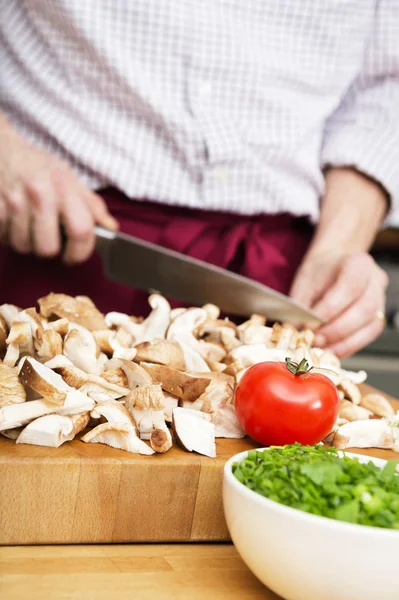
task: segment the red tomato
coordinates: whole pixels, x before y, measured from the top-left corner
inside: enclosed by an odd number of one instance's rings
[[[336,387],[332,381],[325,375],[308,372],[301,374],[293,374],[285,364],[280,362],[265,362],[253,366],[243,376],[237,386],[235,396],[235,406],[238,419],[247,434],[258,442],[266,446],[291,444],[297,442],[306,445],[313,445],[321,441],[332,431],[338,415],[340,401]]]

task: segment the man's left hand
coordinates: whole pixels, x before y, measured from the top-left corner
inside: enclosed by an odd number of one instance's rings
[[[344,256],[340,254],[331,255],[310,253],[305,258],[295,278],[290,293],[292,298],[312,309],[324,319],[326,323],[316,330],[315,346],[328,347],[341,358],[351,355],[377,338],[384,327],[385,295],[389,277],[366,251]]]

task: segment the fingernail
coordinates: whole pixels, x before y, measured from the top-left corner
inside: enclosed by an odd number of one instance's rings
[[[322,334],[317,334],[315,337],[314,341],[314,345],[318,347],[323,348],[326,344],[326,337]]]

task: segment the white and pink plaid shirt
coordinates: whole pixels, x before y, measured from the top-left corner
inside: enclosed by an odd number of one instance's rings
[[[317,219],[319,199],[323,192],[322,168],[327,165],[352,165],[382,182],[394,200],[399,200],[399,0],[0,0],[0,109],[29,140],[69,161],[84,181],[93,188],[112,184],[134,199],[146,198],[175,205],[248,214],[288,212]]]

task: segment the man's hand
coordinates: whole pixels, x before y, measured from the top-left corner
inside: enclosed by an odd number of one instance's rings
[[[290,294],[295,299],[316,311],[327,323],[317,330],[316,345],[329,347],[341,357],[352,354],[372,341],[379,335],[384,324],[379,316],[385,309],[385,292],[389,278],[376,264],[368,252],[389,204],[385,190],[375,181],[351,168],[333,168],[328,171],[326,177],[326,193],[322,200],[320,221],[310,247],[297,273]]]
[[[2,240],[8,243],[18,252],[27,253],[33,252],[39,256],[50,257],[57,255],[61,251],[60,226],[64,226],[68,239],[64,255],[65,263],[75,263],[85,261],[93,251],[95,242],[94,225],[98,224],[110,229],[117,229],[117,222],[109,213],[102,198],[85,187],[67,164],[51,155],[34,147],[20,136],[0,114],[0,233]]]
[[[344,256],[337,254],[320,254],[309,252],[298,272],[291,290],[291,297],[316,311],[327,323],[316,331],[315,344],[320,347],[329,347],[341,358],[352,354],[374,340],[381,333],[384,323],[377,315],[383,313],[385,306],[385,291],[388,284],[388,276],[375,262],[369,254],[361,252]]]

